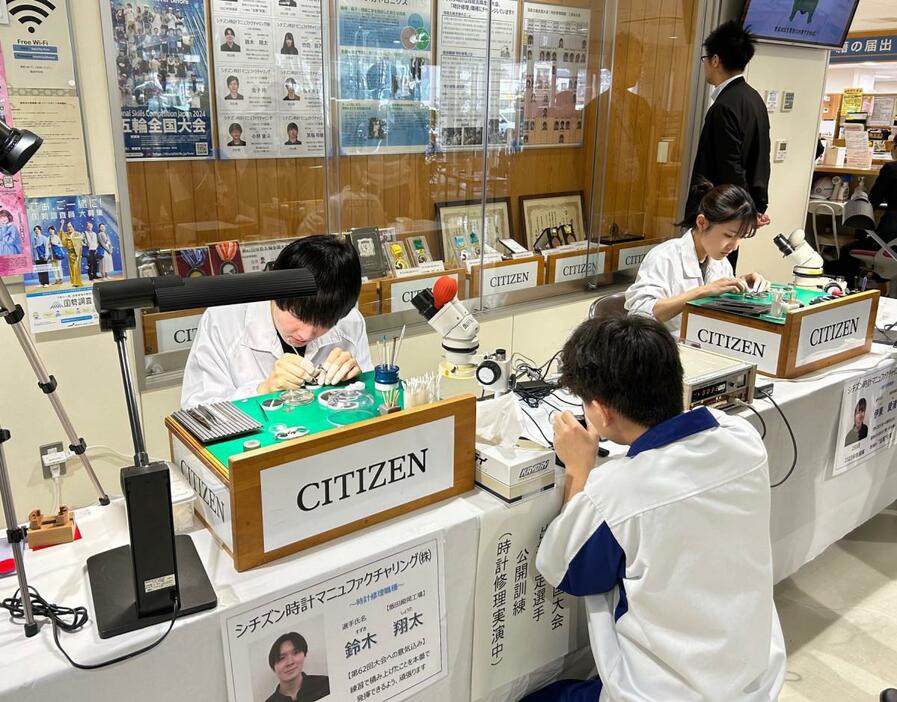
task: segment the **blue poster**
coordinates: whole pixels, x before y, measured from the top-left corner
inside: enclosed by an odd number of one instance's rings
[[[836,47],[841,47],[851,22],[858,0],[750,0],[745,14],[744,25],[759,38]]]
[[[204,0],[112,0],[113,31],[118,49],[116,63],[122,110],[122,125],[127,159],[211,158],[212,120],[210,107],[208,53]]]
[[[432,28],[430,0],[406,0],[401,4],[391,0],[339,0],[339,81],[341,150],[347,154],[394,153],[424,151],[430,143],[429,112],[431,108]]]
[[[123,278],[121,239],[114,194],[32,198],[25,200],[34,267],[23,279],[32,331],[40,332],[93,324],[97,321],[91,290],[93,283]]]

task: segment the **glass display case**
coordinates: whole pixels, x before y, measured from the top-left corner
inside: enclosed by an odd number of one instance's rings
[[[640,258],[633,253],[675,234],[688,158],[687,119],[697,68],[700,12],[696,0],[648,3],[496,1],[446,0],[192,0],[185,2],[108,0],[104,25],[110,84],[120,88],[111,108],[121,126],[128,195],[121,228],[133,237],[133,275],[221,275],[262,269],[292,239],[316,233],[347,237],[358,250],[365,276],[359,306],[373,332],[417,319],[410,297],[445,273],[456,278],[460,295],[474,311],[565,294],[602,283]],[[179,314],[145,313],[141,329],[147,379],[163,378],[183,367],[201,309]]]

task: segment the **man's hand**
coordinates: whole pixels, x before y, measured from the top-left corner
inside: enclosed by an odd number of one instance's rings
[[[315,370],[314,365],[304,357],[294,354],[285,354],[276,361],[270,375],[257,387],[259,394],[266,394],[277,391],[300,388],[313,377]]]
[[[337,347],[332,350],[325,361],[321,366],[323,370],[323,377],[321,380],[321,385],[334,385],[339,383],[344,380],[349,380],[358,376],[362,372],[356,359],[348,352]]]
[[[566,472],[568,479],[567,491],[565,495],[565,502],[583,489],[588,475],[594,466],[599,442],[599,432],[589,424],[588,429],[583,427],[571,412],[567,411],[557,415],[553,421],[554,435],[554,450],[566,466]]]
[[[745,282],[745,283],[750,291],[764,292],[769,289],[770,283],[761,274],[754,272],[750,272],[738,277]]]
[[[757,229],[770,224],[771,220],[769,216],[765,213],[761,213],[757,215]]]
[[[728,277],[715,280],[702,286],[702,290],[706,296],[717,296],[726,293],[741,293],[747,289],[747,283],[741,279],[732,277]]]

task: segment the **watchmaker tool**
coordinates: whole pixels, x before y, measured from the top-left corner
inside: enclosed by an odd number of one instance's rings
[[[173,417],[196,438],[203,444],[207,444],[259,432],[263,425],[228,402],[218,402],[207,405],[202,405],[186,410],[179,410],[173,413]]]

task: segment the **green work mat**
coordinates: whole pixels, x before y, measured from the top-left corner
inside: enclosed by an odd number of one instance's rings
[[[728,293],[718,296],[713,296],[689,301],[688,305],[703,306],[716,300],[728,300],[759,304],[772,304],[772,293],[767,291],[766,295],[754,297],[748,297],[742,294]],[[808,306],[812,300],[826,294],[823,290],[791,286],[796,300]],[[728,313],[751,319],[760,320],[771,323],[784,326],[785,322],[785,317],[777,317],[767,314],[757,316],[751,315],[739,315],[735,312]],[[789,287],[784,285],[772,284],[771,289]]]
[[[382,397],[374,388],[374,372],[367,372],[355,379],[364,383],[366,390],[374,396],[374,404],[364,417],[358,411],[337,412],[324,408],[317,400],[318,394],[335,386],[309,387],[315,393],[315,400],[307,405],[289,408],[285,405],[277,410],[262,410],[261,403],[266,399],[279,397],[280,392],[234,401],[231,404],[262,424],[262,429],[259,433],[209,444],[205,448],[223,467],[228,467],[230,457],[244,453],[243,443],[248,440],[258,440],[263,448],[285,442],[277,439],[271,429],[274,425],[284,425],[288,427],[302,426],[308,429],[309,436],[340,427],[330,421],[330,417],[336,415],[344,415],[343,419],[348,424],[360,422],[378,415],[377,408],[382,402]],[[401,407],[402,399],[400,390],[399,403]]]

